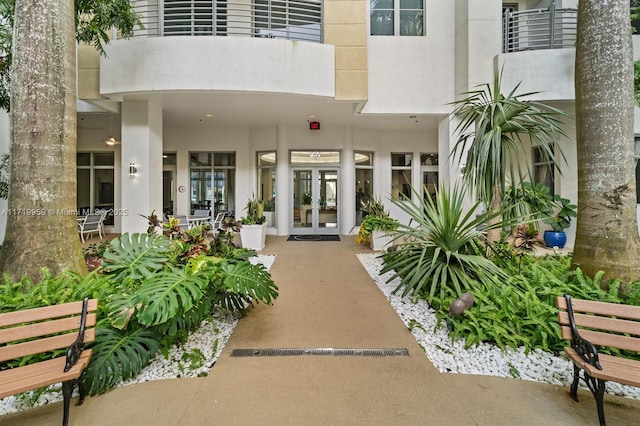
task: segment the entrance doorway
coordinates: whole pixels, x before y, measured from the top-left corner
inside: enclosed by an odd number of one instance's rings
[[[339,234],[339,220],[340,216],[339,201],[339,169],[328,167],[294,167],[292,171],[292,203],[293,209],[290,224],[290,234],[295,235],[324,234]]]

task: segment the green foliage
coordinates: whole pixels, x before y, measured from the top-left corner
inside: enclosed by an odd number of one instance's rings
[[[136,376],[148,363],[158,350],[160,337],[155,331],[143,328],[139,328],[127,330],[118,330],[111,328],[98,327],[96,331],[96,341],[92,348],[92,356],[89,364],[84,374],[86,391],[91,395],[103,393],[117,385],[120,380],[126,380]]]
[[[554,199],[549,192],[549,188],[545,184],[538,183],[534,185],[530,182],[524,181],[517,185],[511,184],[502,196],[501,205],[504,210],[503,219],[506,223],[516,223],[519,221],[530,221],[537,230],[538,226],[537,221],[546,217],[555,205]]]
[[[401,277],[401,283],[394,292],[404,287],[403,294],[422,295],[428,300],[437,297],[457,296],[480,283],[490,287],[497,277],[504,278],[504,273],[485,256],[486,250],[483,233],[479,228],[499,213],[484,213],[477,216],[474,213],[479,206],[479,202],[469,210],[464,207],[464,191],[457,186],[450,191],[443,188],[437,191],[434,198],[427,197],[417,204],[411,200],[395,201],[396,205],[407,213],[412,221],[407,225],[401,224],[395,233],[406,241],[395,250],[383,255],[384,265],[381,273],[394,272],[389,281]]]
[[[635,61],[634,64],[634,99],[635,105],[640,107],[640,61]]]
[[[247,201],[245,206],[246,216],[241,218],[242,225],[247,225],[262,224],[266,222],[266,219],[263,214],[264,208],[262,201],[259,200],[254,197]]]
[[[150,235],[146,234],[124,234],[119,238],[113,239],[110,244],[111,250],[105,253],[104,269],[104,273],[112,276],[113,281],[138,280],[144,278],[152,278],[154,273],[162,269],[165,263],[168,259],[168,255],[171,250],[171,241],[167,238],[163,236],[154,234]]]
[[[182,239],[172,240],[164,236],[152,234],[125,234],[113,240],[104,252],[103,272],[93,272],[84,277],[70,272],[56,278],[44,270],[44,280],[36,285],[26,280],[14,284],[6,275],[0,286],[0,313],[79,300],[86,296],[98,298],[99,308],[96,340],[92,343],[93,353],[84,376],[89,394],[103,393],[121,381],[136,376],[161,347],[166,348],[181,341],[219,306],[244,312],[247,306],[261,302],[269,304],[278,296],[278,288],[262,264],[253,265],[247,260],[255,251],[234,248],[226,251],[225,257],[206,256],[206,252],[212,251],[201,238],[204,230],[198,229],[180,235]],[[38,360],[30,359],[17,362],[30,362]]]
[[[573,217],[577,217],[577,206],[571,203],[569,199],[563,198],[557,194],[554,197],[554,201],[558,207],[558,211],[542,220],[546,223],[550,225],[555,232],[563,232],[567,228],[568,228]]]
[[[564,159],[560,144],[557,143],[560,135],[565,135],[558,117],[568,116],[562,111],[536,102],[520,100],[536,93],[516,94],[519,84],[507,95],[501,93],[501,72],[496,72],[493,84],[482,85],[476,90],[465,93],[467,97],[452,103],[455,107],[453,114],[461,120],[456,130],[458,137],[451,156],[458,157],[460,164],[466,164],[463,171],[463,180],[476,195],[486,206],[493,207],[494,195],[505,193],[505,184],[508,176],[521,182],[525,175],[532,176],[527,166],[526,174],[521,168],[520,159],[526,157],[528,147],[532,145],[538,147],[545,160],[558,167],[558,153]]]
[[[570,257],[549,255],[544,257],[524,256],[519,274],[515,263],[510,266],[508,279],[489,286],[478,287],[471,289],[474,299],[474,305],[461,316],[451,318],[448,310],[455,297],[435,298],[430,302],[440,319],[449,321],[453,338],[460,337],[464,338],[468,346],[484,342],[493,343],[503,348],[510,347],[514,349],[523,346],[527,351],[536,348],[557,353],[562,351],[567,342],[561,339],[557,318],[556,297],[569,294],[576,298],[617,303],[638,304],[637,296],[640,292],[640,283],[632,283],[630,295],[623,295],[618,291],[620,282],[602,283],[603,272],[599,273],[592,279],[584,275],[580,269],[571,270]],[[609,290],[602,290],[603,285]]]
[[[76,41],[92,44],[104,56],[104,44],[111,42],[108,33],[114,28],[118,31],[119,37],[128,38],[132,36],[135,27],[143,28],[142,24],[129,0],[75,0]],[[9,89],[10,85],[10,70],[12,62],[12,38],[14,22],[15,0],[0,0],[0,14],[3,18],[0,22],[0,49],[3,53],[4,57],[0,64],[0,108],[9,111],[10,101]]]

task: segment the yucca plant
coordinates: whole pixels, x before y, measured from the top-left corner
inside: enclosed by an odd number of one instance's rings
[[[565,159],[559,142],[560,136],[566,136],[561,127],[560,117],[568,117],[565,112],[536,102],[521,99],[537,94],[536,92],[516,94],[519,84],[508,94],[503,96],[501,86],[501,72],[495,72],[493,85],[487,84],[481,86],[476,90],[464,93],[467,97],[453,103],[455,109],[453,113],[460,121],[455,130],[458,138],[451,155],[458,158],[459,162],[465,165],[463,172],[463,180],[490,212],[498,212],[508,176],[519,184],[526,175],[532,175],[528,169],[522,170],[520,159],[528,157],[526,151],[531,145],[536,146],[544,159],[559,170],[559,159]],[[497,241],[499,237],[499,228],[494,228],[489,235],[491,241]],[[494,215],[494,222],[500,222],[500,215]]]
[[[486,255],[485,224],[502,212],[488,212],[475,216],[481,203],[477,203],[469,209],[464,208],[465,191],[456,186],[450,191],[442,187],[437,191],[433,201],[431,197],[422,198],[414,188],[415,199],[422,199],[419,203],[409,200],[393,202],[408,214],[411,220],[408,225],[400,224],[395,237],[406,242],[383,256],[384,264],[381,273],[394,272],[389,281],[399,277],[402,281],[394,291],[402,290],[402,296],[410,294],[424,296],[428,299],[435,297],[442,299],[450,295],[459,295],[476,283],[491,285],[496,278],[504,278],[504,274]]]

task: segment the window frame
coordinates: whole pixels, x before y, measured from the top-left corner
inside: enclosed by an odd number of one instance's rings
[[[412,8],[402,7],[403,0],[382,0],[384,1],[393,3],[391,7],[376,7],[376,3],[381,0],[370,0],[369,5],[369,36],[391,36],[414,37],[422,37],[426,36],[426,0],[417,0],[422,2],[421,8]],[[393,23],[393,33],[378,33],[374,34],[374,26],[372,23],[375,12],[390,12]],[[402,16],[408,12],[417,12],[421,13],[421,22],[419,22],[421,29],[420,33],[411,34],[403,33],[403,21]]]

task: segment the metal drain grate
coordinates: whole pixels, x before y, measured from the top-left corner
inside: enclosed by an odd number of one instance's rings
[[[359,356],[372,357],[409,356],[409,351],[405,348],[315,348],[270,348],[266,349],[234,349],[231,354],[232,357],[260,357],[283,356],[321,355],[328,356]]]

